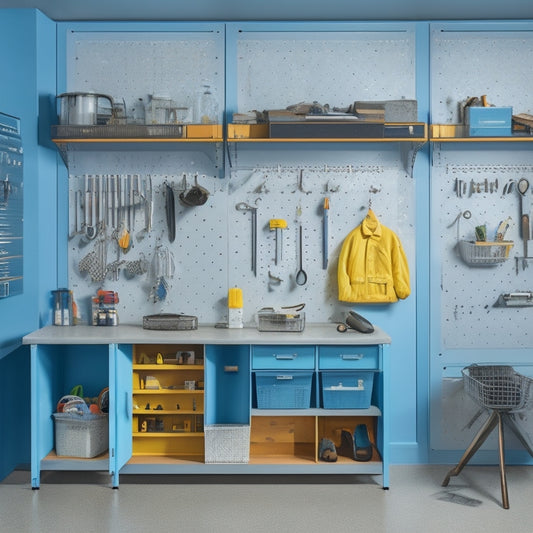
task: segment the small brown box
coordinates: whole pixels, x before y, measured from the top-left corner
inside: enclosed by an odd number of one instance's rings
[[[268,124],[228,124],[228,139],[237,139],[260,138],[268,138]]]

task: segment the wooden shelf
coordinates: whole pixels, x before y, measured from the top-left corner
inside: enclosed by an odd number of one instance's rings
[[[172,394],[204,394],[204,389],[192,389],[194,390],[186,389],[134,389],[133,392],[134,395],[156,395],[165,394],[163,395]],[[152,409],[148,411],[153,411]]]
[[[152,409],[146,410],[141,408],[133,410],[133,415],[141,416],[148,415],[202,415],[204,414],[203,410],[199,410],[195,411],[191,410],[162,410]]]
[[[142,143],[155,143],[159,144],[170,143],[221,143],[224,139],[220,137],[212,138],[162,138],[154,137],[152,138],[67,138],[53,138],[52,141],[58,146],[62,145],[85,144],[105,144],[118,143],[122,144],[129,143],[135,144]]]
[[[177,438],[200,437],[204,437],[204,432],[132,432],[133,438],[159,438],[163,437],[170,438]]]
[[[162,453],[161,454],[155,453],[142,453],[134,452],[127,464],[134,465],[146,464],[161,465],[173,465],[177,464],[182,465],[182,464],[204,462],[204,455],[193,455],[189,454],[185,455]]]
[[[415,122],[411,123],[385,124],[387,125],[424,126],[424,135],[415,137],[361,137],[331,138],[327,137],[315,138],[308,137],[302,138],[272,138],[268,136],[268,124],[232,124],[228,125],[228,132],[226,140],[231,143],[378,143],[405,142],[424,143],[428,141],[427,130],[427,124]]]
[[[371,406],[367,409],[324,409],[320,408],[300,409],[251,409],[251,416],[266,416],[270,417],[274,416],[299,417],[305,417],[309,416],[320,417],[331,417],[354,416],[358,417],[365,416],[369,416],[373,417],[382,415],[381,410],[375,406]]]
[[[173,371],[184,370],[195,370],[204,371],[204,365],[190,365],[168,364],[133,364],[133,369],[136,370],[156,370],[154,371],[163,370]]]
[[[495,136],[496,137],[474,136],[465,135],[466,131],[465,125],[459,124],[435,124],[430,126],[430,142],[471,142],[469,143],[476,142],[507,142],[515,143],[526,142],[533,142],[533,136],[527,135]]]

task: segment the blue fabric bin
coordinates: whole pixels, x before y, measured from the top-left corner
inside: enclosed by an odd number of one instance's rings
[[[256,384],[257,406],[260,409],[306,409],[310,408],[311,389],[313,372],[256,372]]]
[[[372,394],[374,371],[359,371],[357,372],[321,372],[322,396],[322,407],[328,409],[365,409],[370,407]]]

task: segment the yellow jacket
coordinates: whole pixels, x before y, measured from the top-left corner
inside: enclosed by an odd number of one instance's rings
[[[407,298],[410,293],[409,269],[406,257],[400,241],[394,232],[380,223],[373,211],[369,209],[368,213],[362,223],[348,234],[342,246],[339,258],[338,269],[338,282],[339,300],[348,302],[367,303],[388,303]]]

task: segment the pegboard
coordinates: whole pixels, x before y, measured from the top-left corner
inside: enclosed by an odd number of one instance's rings
[[[304,304],[308,323],[343,319],[347,308],[337,301],[337,260],[345,236],[363,220],[370,204],[381,222],[400,236],[415,280],[414,181],[404,172],[404,155],[398,142],[356,146],[336,143],[318,147],[279,145],[260,148],[235,142],[223,156],[221,145],[157,147],[157,143],[151,148],[106,147],[105,151],[81,150],[69,153],[70,197],[69,283],[87,322],[91,297],[100,288],[118,291],[120,298],[118,310],[121,323],[140,323],[144,315],[163,311],[196,315],[202,325],[227,321],[227,289],[236,285],[243,289],[245,323],[252,323],[259,307]],[[243,110],[277,108],[305,100],[323,100],[335,106],[350,105],[354,100],[415,98],[414,31],[291,33],[245,34],[238,44],[237,77],[238,107]],[[144,95],[158,93],[172,97],[180,105],[193,105],[192,96],[206,79],[223,102],[223,68],[219,35],[198,33],[73,33],[68,39],[67,90],[95,90],[125,100],[127,108]],[[86,189],[86,176],[97,176],[102,180],[116,180],[116,176],[151,177],[154,193],[153,230],[143,233],[142,209],[136,209],[135,230],[132,234],[133,247],[124,254],[111,227],[103,232],[107,262],[122,261],[118,277],[111,273],[100,282],[78,267],[91,252],[100,253],[104,245],[74,233],[72,204]],[[174,264],[164,300],[154,298],[154,259],[162,249],[170,253]],[[202,206],[186,207],[178,199],[184,174],[189,185],[197,174],[200,185],[209,191],[208,201]],[[235,205],[241,202],[257,207],[257,276],[251,270],[251,213],[236,210]],[[166,184],[173,185],[176,209],[176,241],[169,243],[165,209]],[[283,259],[274,264],[275,233],[268,228],[271,218],[285,218],[289,226],[283,232]],[[327,270],[322,265],[322,216],[325,196],[330,199]],[[303,266],[309,278],[303,287],[294,282],[299,260],[298,233],[300,224],[303,229]],[[146,273],[128,275],[129,261],[145,261]],[[225,175],[221,176],[221,156],[226,158]]]
[[[415,98],[415,37],[412,31],[385,32],[355,32],[333,33],[323,32],[279,33],[243,32],[239,39],[237,48],[238,110],[244,112],[252,110],[279,109],[304,101],[316,101],[338,107],[347,107],[355,101]]]
[[[276,153],[277,165],[264,163],[255,167],[247,167],[246,162],[261,161],[261,154],[251,150],[238,154],[242,166],[232,170],[228,184],[229,258],[229,285],[242,287],[247,307],[254,312],[261,307],[275,307],[305,303],[306,319],[312,322],[338,321],[343,319],[348,304],[341,304],[337,298],[337,263],[342,243],[349,232],[361,223],[370,205],[382,223],[395,231],[401,240],[407,255],[413,280],[415,275],[414,264],[415,235],[414,226],[414,183],[401,168],[400,156],[398,148],[389,147],[382,149],[337,151],[330,161],[324,162],[325,155],[292,148],[290,154]],[[235,209],[241,201],[255,208],[257,215],[257,276],[253,275],[251,268],[251,212]],[[283,246],[283,259],[276,264],[276,232],[270,229],[270,219],[285,219],[288,227],[282,232]],[[328,251],[329,258],[327,268],[323,269],[323,207],[326,196],[329,200]],[[296,282],[296,275],[299,269],[299,226],[303,227],[303,268],[307,274],[307,283],[299,286]]]
[[[435,143],[432,152],[432,257],[440,266],[440,303],[441,349],[516,348],[531,346],[532,338],[527,325],[533,317],[533,308],[494,308],[501,293],[533,290],[533,282],[530,268],[525,268],[514,258],[523,256],[523,242],[520,235],[520,199],[515,187],[512,194],[503,194],[508,182],[522,178],[533,180],[533,161],[530,150],[512,143],[469,143],[448,145]],[[489,103],[500,106],[513,106],[513,113],[532,112],[530,97],[524,89],[533,82],[533,72],[522,65],[533,56],[533,32],[510,28],[501,29],[467,28],[463,25],[445,24],[431,24],[431,122],[436,123],[462,123],[461,105],[468,97],[486,94]],[[498,223],[510,216],[511,225],[505,238],[515,242],[508,261],[495,266],[482,268],[469,266],[459,257],[457,243],[459,239],[474,240],[474,226],[486,224],[488,240],[494,239]],[[466,211],[472,214],[469,220],[460,215]],[[464,187],[463,194],[458,194],[457,183]]]
[[[431,122],[435,124],[462,122],[461,105],[468,97],[486,95],[489,102],[497,106],[513,106],[514,113],[533,113],[533,107],[527,89],[533,82],[533,71],[523,67],[533,55],[533,31],[468,31],[457,29],[443,28],[438,25],[432,25],[431,38]]]
[[[223,33],[219,31],[117,32],[70,32],[67,39],[66,92],[84,91],[101,93],[111,96],[116,102],[124,102],[128,114],[141,103],[147,104],[149,94],[172,98],[178,107],[194,108],[203,85],[209,85],[220,103],[224,101],[224,74]],[[218,112],[221,120],[223,108],[220,104]]]
[[[533,183],[533,155],[528,151],[492,150],[489,155],[485,150],[441,148],[440,165],[432,168],[432,209],[436,216],[433,242],[438,243],[436,251],[441,266],[440,279],[441,340],[443,349],[471,348],[520,348],[531,345],[532,339],[529,326],[533,317],[533,308],[504,308],[496,306],[499,296],[503,293],[533,290],[533,281],[530,261],[523,262],[523,241],[520,234],[520,196],[516,188],[516,182],[523,177]],[[506,261],[492,266],[479,267],[468,265],[460,256],[457,245],[459,240],[475,241],[475,226],[486,225],[488,240],[494,240],[498,224],[510,217],[510,226],[504,239],[514,241],[514,245]],[[533,195],[530,188],[526,195],[533,201]],[[464,184],[463,192],[456,190],[460,183]],[[508,191],[511,181],[512,189]]]
[[[93,168],[91,175],[70,173],[69,281],[86,321],[90,310],[90,299],[100,287],[120,294],[119,315],[122,323],[139,323],[143,316],[161,311],[195,314],[203,324],[226,320],[227,291],[232,285],[244,289],[244,322],[252,322],[259,307],[306,303],[307,321],[342,320],[344,312],[337,299],[337,260],[345,236],[364,219],[370,204],[382,223],[400,235],[414,277],[414,182],[401,168],[399,150],[388,144],[381,149],[335,152],[335,161],[324,161],[314,153],[295,151],[277,158],[278,164],[257,166],[252,169],[233,169],[225,180],[199,173],[198,184],[210,191],[208,201],[203,206],[187,207],[178,200],[185,179],[189,187],[201,166],[175,162],[176,154],[131,153],[126,160],[114,152],[99,154],[98,161],[89,153],[75,154],[72,169]],[[92,241],[74,231],[77,216],[79,230],[83,219],[82,196],[87,189],[87,179],[126,180],[129,175],[141,180],[151,177],[154,201],[152,231],[144,231],[144,213],[139,200],[136,205],[135,224],[131,236],[132,248],[124,254],[113,232],[119,221],[106,229]],[[155,256],[160,249],[168,250],[174,262],[173,274],[167,278],[168,290],[165,300],[159,301],[153,298]],[[79,271],[85,259],[101,252],[105,245],[106,265],[120,260],[118,277],[110,271],[104,280],[93,279],[87,270]],[[257,207],[257,276],[251,271],[251,214],[234,208],[239,201]],[[165,210],[165,185],[173,185],[176,209],[176,240],[169,243]],[[275,233],[269,229],[270,218],[285,218],[289,226],[283,232],[283,257],[275,264]],[[322,253],[323,240],[322,227],[323,206],[326,196],[330,202],[327,270],[323,268]],[[299,266],[299,224],[303,227],[303,267],[309,278],[304,286],[296,285],[295,276]],[[130,268],[137,261],[143,261],[147,272],[131,275]],[[119,178],[98,169],[120,168]],[[148,174],[147,169],[156,167],[168,173]],[[180,174],[175,173],[176,168],[184,169]],[[100,244],[100,237],[105,237],[104,244]],[[125,207],[121,216],[127,217]]]

